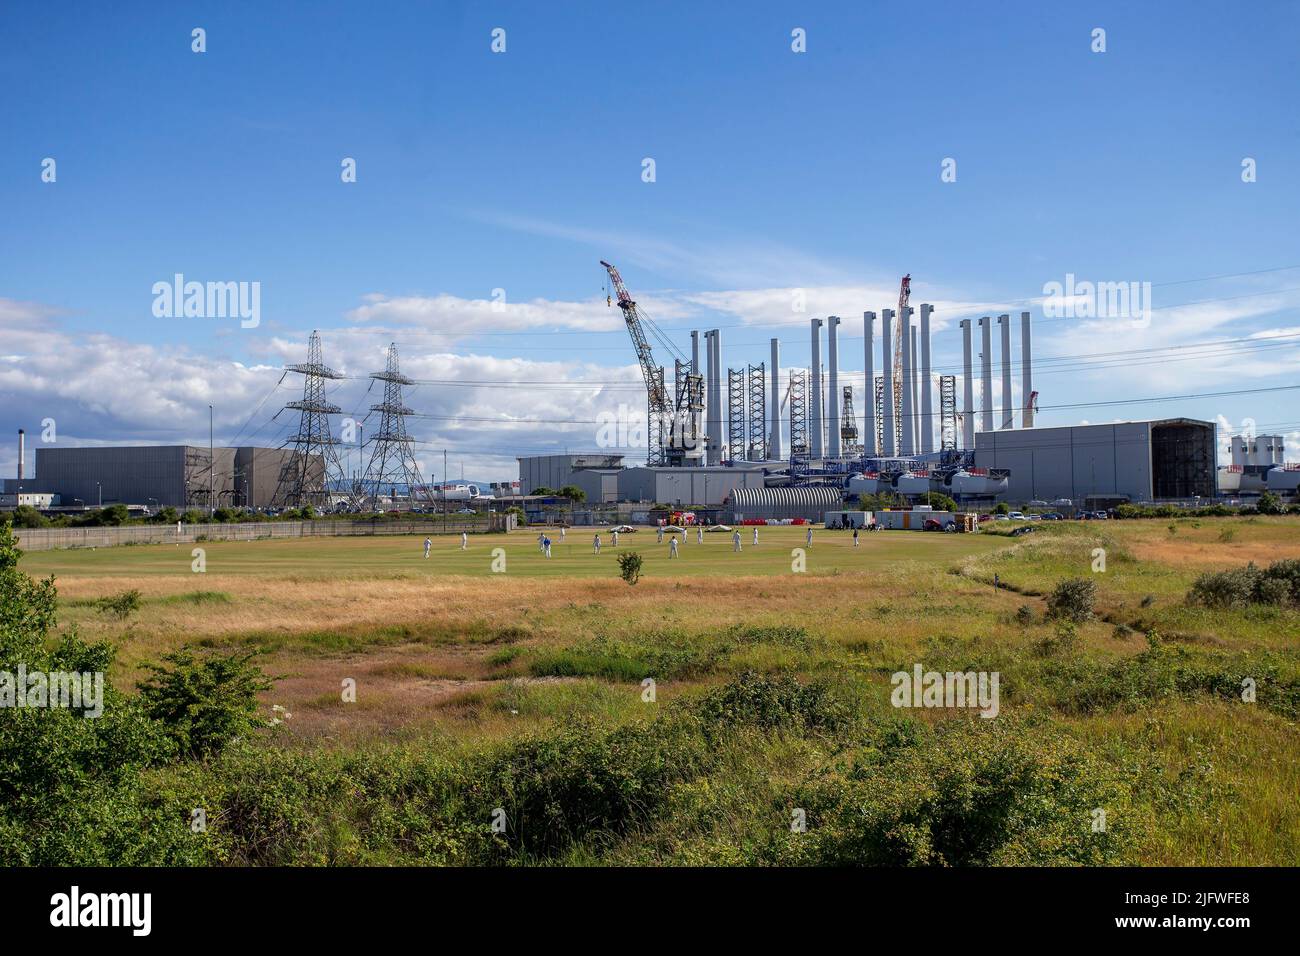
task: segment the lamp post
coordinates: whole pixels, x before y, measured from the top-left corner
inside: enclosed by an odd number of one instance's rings
[[[102,511],[102,485],[100,481],[96,481],[97,488],[98,506]]]

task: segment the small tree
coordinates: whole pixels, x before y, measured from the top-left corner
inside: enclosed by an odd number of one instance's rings
[[[1009,506],[1004,502],[998,502],[993,510],[995,514],[1004,515],[1010,512]]]
[[[637,552],[625,552],[618,557],[621,577],[631,586],[638,582],[643,562],[642,558]]]
[[[937,492],[927,492],[923,499],[924,503],[929,505],[936,511],[956,512],[957,508],[957,504],[953,498],[947,495]]]
[[[1258,513],[1264,515],[1274,515],[1283,514],[1286,510],[1279,496],[1271,491],[1265,491],[1261,493],[1256,506]]]

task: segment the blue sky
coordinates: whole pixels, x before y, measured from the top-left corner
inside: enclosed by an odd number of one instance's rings
[[[440,471],[443,446],[477,478],[511,478],[515,453],[594,446],[592,419],[624,402],[640,405],[633,355],[615,310],[605,309],[598,258],[610,258],[659,324],[674,330],[723,326],[727,365],[762,359],[769,336],[780,335],[786,364],[807,362],[809,316],[844,316],[844,368],[861,371],[861,311],[892,306],[900,274],[913,274],[913,302],[936,301],[935,364],[958,361],[960,317],[1031,308],[1050,280],[1151,281],[1155,311],[1149,328],[1059,320],[1035,324],[1042,424],[1181,414],[1293,433],[1292,457],[1300,458],[1295,391],[1114,408],[1062,409],[1059,404],[1300,384],[1300,335],[1269,346],[1134,353],[1132,361],[1050,363],[1050,358],[1300,333],[1300,252],[1296,237],[1300,4],[998,4],[824,4],[410,3],[42,5],[11,1],[0,10],[0,427],[7,433],[55,417],[61,443],[206,440],[208,402],[217,405],[218,438],[277,442],[288,420],[267,421],[293,389],[274,389],[284,362],[301,360],[307,331],[322,329],[328,362],[359,376],[382,365],[382,347],[397,340],[408,375],[461,385],[421,385],[408,402],[435,417],[411,422]],[[260,281],[262,323],[254,330],[227,319],[154,317],[151,286],[179,272],[199,281]],[[335,398],[346,409],[365,406],[364,381],[344,380]],[[808,314],[791,313],[789,289],[807,289]],[[357,183],[340,182],[342,158],[357,160]],[[207,52],[191,52],[192,28],[207,30]],[[41,182],[43,158],[57,160],[57,182]],[[806,30],[807,53],[791,51],[792,29]],[[1257,182],[1241,182],[1244,157],[1257,161]],[[495,27],[506,29],[506,53],[489,49]],[[956,159],[957,181],[940,181],[943,159]],[[4,441],[0,470],[11,475],[15,451]],[[1091,52],[1095,27],[1106,29],[1106,52]],[[505,312],[488,309],[493,289],[505,290]],[[655,159],[656,182],[642,182],[643,158]]]

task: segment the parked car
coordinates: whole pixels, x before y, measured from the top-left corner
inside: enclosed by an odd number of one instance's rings
[[[993,520],[994,516],[988,513],[982,513],[978,515],[977,520],[978,523],[983,523],[988,521]]]
[[[458,509],[457,514],[475,514],[477,513],[475,509],[466,507],[464,508]]]
[[[938,519],[932,518],[927,518],[923,523],[923,530],[928,531],[941,531],[943,528],[943,524]]]
[[[992,517],[996,521],[1007,521],[1011,520],[1009,515],[997,514]]]
[[[1051,521],[1062,520],[1063,516],[1059,513],[1049,512],[1041,515],[1041,520]]]
[[[1016,511],[1011,511],[1007,517],[1011,520],[1025,520],[1025,516],[1022,512]]]

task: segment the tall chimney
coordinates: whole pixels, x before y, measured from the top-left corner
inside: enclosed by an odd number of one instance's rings
[[[883,444],[882,453],[884,457],[894,457],[898,454],[895,438],[896,421],[892,387],[893,375],[892,328],[893,309],[883,309],[881,313],[882,325],[883,417]]]
[[[1030,312],[1024,311],[1021,315],[1022,349],[1022,399],[1024,406],[1022,421],[1022,427],[1027,428],[1033,427],[1033,406],[1032,398],[1033,394],[1031,364],[1031,329]]]
[[[829,387],[827,423],[827,443],[829,456],[839,458],[842,452],[840,428],[841,411],[838,360],[838,330],[841,320],[839,316],[829,316],[827,320],[829,375]]]
[[[991,327],[989,316],[984,316],[979,320],[981,331],[982,357],[982,392],[981,396],[982,430],[987,432],[994,431],[994,415],[992,403],[992,396]]]
[[[17,480],[20,484],[24,478],[25,448],[25,430],[20,428],[18,431],[18,453]]]
[[[719,387],[718,374],[721,364],[718,354],[718,329],[711,329],[705,333],[706,353],[705,363],[708,369],[708,442],[706,446],[705,464],[721,464],[723,459],[723,438],[722,391]]]
[[[914,436],[913,388],[912,357],[912,339],[910,321],[912,309],[908,306],[901,310],[898,317],[902,339],[901,402],[900,414],[902,423],[901,434],[902,443],[899,453],[902,457],[915,455]]]
[[[963,405],[962,446],[964,450],[971,451],[975,448],[974,436],[975,424],[972,349],[972,328],[970,319],[963,319],[960,323],[963,335]]]
[[[911,384],[913,451],[915,455],[920,453],[919,377],[919,355],[917,327],[910,324],[911,340],[911,365],[912,369]],[[912,311],[909,306],[909,324]]]
[[[691,373],[695,374],[699,374],[699,332],[694,329],[691,333]]]
[[[770,390],[771,425],[769,440],[769,460],[779,461],[784,459],[783,451],[780,407],[781,403],[780,380],[780,351],[778,338],[772,338],[770,342],[771,352],[770,358],[771,364],[770,380],[767,385]]]
[[[873,336],[874,312],[864,311],[864,355],[865,359],[864,414],[865,428],[863,438],[863,446],[868,457],[880,453],[875,444],[875,410]]]
[[[822,405],[823,391],[821,368],[821,339],[820,330],[823,323],[821,319],[813,318],[811,322],[811,393],[808,398],[809,404],[810,440],[811,457],[820,458],[824,456],[824,429],[822,417]]]
[[[998,322],[1001,328],[1002,382],[1002,403],[1003,429],[1013,429],[1015,419],[1012,396],[1012,366],[1010,342],[1009,314],[1003,314],[998,317]]]
[[[921,452],[927,454],[934,452],[931,362],[930,327],[930,320],[933,309],[932,305],[924,303],[920,307],[920,353],[921,373],[919,382],[921,390]]]

